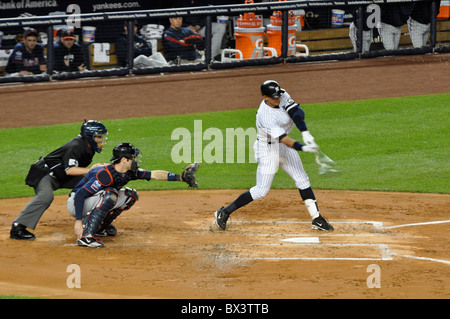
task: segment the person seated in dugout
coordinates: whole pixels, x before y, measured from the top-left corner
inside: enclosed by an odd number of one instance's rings
[[[227,22],[220,22],[213,20],[211,24],[211,57],[214,58],[219,55],[223,40],[225,36],[227,29]],[[206,16],[196,15],[191,15],[183,18],[184,25],[190,28],[197,33],[201,35],[205,42],[206,30]],[[177,8],[182,7],[214,6],[217,5],[231,4],[232,0],[230,3],[218,0],[192,0],[188,1],[182,0],[175,0],[175,4],[172,6]],[[218,19],[215,15],[212,19]],[[242,2],[235,2],[240,4]]]
[[[75,36],[73,31],[69,29],[65,29],[61,31],[60,39],[54,45],[54,70],[60,72],[71,72],[82,71],[86,69],[84,56],[80,45],[75,42]]]
[[[115,42],[115,47],[118,60],[119,67],[126,67],[128,59],[128,28],[127,26],[128,22],[124,22],[124,31]],[[133,25],[134,25],[133,30],[134,38],[133,36],[134,50],[134,54],[133,59],[141,55],[148,57],[152,56],[152,48],[145,38],[137,33],[139,26],[138,22],[134,20]]]
[[[5,71],[7,74],[12,75],[16,73],[22,75],[27,75],[40,74],[47,70],[43,46],[38,42],[39,34],[35,28],[29,28],[24,33],[24,39],[15,46],[12,53],[9,58]]]
[[[203,61],[202,57],[196,48],[204,43],[200,34],[187,27],[182,27],[183,21],[183,17],[177,17],[179,16],[169,18],[170,26],[164,31],[162,43],[163,45],[164,55],[167,61],[178,64],[189,63],[195,63]]]

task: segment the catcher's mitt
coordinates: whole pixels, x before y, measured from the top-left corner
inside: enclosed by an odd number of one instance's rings
[[[191,187],[196,188],[198,188],[198,184],[197,183],[195,174],[198,169],[199,165],[200,164],[196,162],[192,164],[189,164],[184,170],[181,175],[181,179],[185,182]]]

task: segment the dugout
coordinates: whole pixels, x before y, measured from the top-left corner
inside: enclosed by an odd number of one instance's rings
[[[148,1],[136,1],[133,7],[120,6],[120,1],[110,6],[103,1],[94,1],[88,6],[84,3],[79,13],[67,12],[70,1],[57,1],[59,7],[35,8],[34,14],[24,14],[25,10],[20,10],[16,4],[22,1],[9,1],[10,8],[0,8],[0,30],[2,37],[2,45],[0,49],[0,83],[63,80],[87,77],[122,76],[158,73],[193,71],[286,63],[298,63],[318,61],[360,59],[396,55],[409,55],[450,52],[450,18],[448,14],[448,1],[427,0],[339,1],[309,0],[311,1],[282,1],[266,2],[222,1],[220,5],[192,7],[170,7],[173,2],[153,1],[151,7]],[[145,67],[134,67],[134,55],[137,49],[133,44],[133,35],[128,33],[127,62],[126,68],[117,64],[117,47],[115,40],[123,31],[125,25],[131,30],[137,20],[139,26],[137,34],[151,44],[154,52],[164,53],[162,42],[163,30],[168,27],[168,17],[175,15],[185,17],[196,16],[204,20],[205,29],[202,46],[197,47],[203,60],[185,64],[170,64]],[[281,12],[283,21],[281,37],[282,45],[280,56],[267,55],[257,59],[241,59],[232,52],[225,61],[211,55],[212,32],[218,16],[227,16],[228,20],[221,45],[221,51],[235,49],[234,29],[236,20],[242,13],[253,12],[264,17],[269,17],[274,11]],[[396,49],[385,49],[378,27],[381,21],[375,21],[393,13],[392,7],[402,5],[411,9],[420,4],[428,7],[429,32],[425,44],[419,48],[413,46],[407,20],[400,25],[400,36]],[[30,76],[5,75],[4,71],[9,57],[16,43],[20,41],[24,28],[33,27],[40,32],[40,42],[45,48],[47,63],[47,73]],[[55,41],[55,29],[72,23],[78,42],[82,47],[88,68],[81,72],[56,72],[53,67],[55,59],[53,45]],[[294,55],[288,56],[288,14],[301,11],[305,12],[303,28],[297,30],[295,41],[299,49]],[[363,31],[366,27],[368,15],[376,26],[372,28],[370,50],[363,51]],[[83,42],[83,29],[86,25],[96,28],[95,39],[91,42]],[[342,21],[339,25],[332,25],[333,12],[336,8],[345,11]],[[356,29],[355,42],[352,43],[349,33],[352,24]],[[59,15],[48,15],[56,11],[63,12]],[[300,45],[309,49],[306,55]],[[365,19],[356,19],[357,14],[365,17]],[[265,36],[264,47],[269,44]]]

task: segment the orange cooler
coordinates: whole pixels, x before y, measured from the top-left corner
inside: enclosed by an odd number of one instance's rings
[[[268,46],[277,50],[278,56],[281,56],[282,36],[282,13],[276,10],[270,18],[271,23],[267,26]],[[295,23],[295,17],[294,13],[290,10],[288,17],[288,56],[295,55],[296,53],[296,40],[297,26]]]
[[[250,59],[263,58],[264,54],[263,47],[264,49],[264,27],[254,28],[246,28],[236,27],[234,35],[236,39],[236,49],[240,50],[243,55],[243,59]]]
[[[268,46],[276,49],[278,56],[281,56],[282,36],[281,26],[267,25]],[[296,45],[297,25],[292,25],[288,27],[288,51],[287,56],[296,55]]]
[[[237,20],[234,35],[236,39],[236,49],[241,51],[244,59],[255,59],[264,57],[264,43],[265,29],[262,22],[262,17],[256,16],[254,12],[250,12],[242,14]],[[253,4],[253,0],[246,0],[244,4]]]
[[[438,20],[445,20],[450,18],[450,1],[441,1],[441,4],[438,16],[437,17]]]

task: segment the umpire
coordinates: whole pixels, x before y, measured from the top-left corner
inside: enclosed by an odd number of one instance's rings
[[[81,126],[80,134],[56,150],[44,157],[42,162],[45,164],[45,170],[42,177],[32,176],[35,172],[30,171],[27,177],[27,184],[34,187],[35,192],[35,196],[25,207],[13,223],[11,228],[10,235],[10,239],[29,240],[34,240],[36,236],[25,228],[30,228],[34,230],[43,213],[51,204],[54,198],[53,191],[63,188],[67,188],[72,189],[83,177],[89,170],[100,165],[96,163],[93,167],[88,168],[96,152],[100,154],[106,141],[107,129],[101,122],[92,120],[86,121]],[[34,182],[28,182],[31,176]]]

